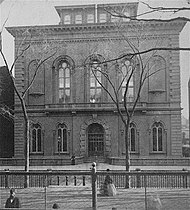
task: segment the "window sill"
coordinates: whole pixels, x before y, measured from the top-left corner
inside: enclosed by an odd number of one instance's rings
[[[131,155],[139,155],[139,152],[135,151],[137,152],[130,152]],[[122,152],[122,155],[126,155],[126,153],[124,152]]]
[[[45,94],[42,92],[32,92],[34,93],[29,93],[30,96],[35,96],[33,97],[37,96],[41,96]]]
[[[148,154],[153,155],[157,154],[160,155],[166,154],[166,152],[162,151],[153,151]]]
[[[69,152],[54,152],[54,155],[69,155]]]
[[[159,94],[166,92],[165,90],[161,89],[157,89],[153,90],[149,90],[148,92],[153,94],[157,93],[161,93]]]
[[[44,153],[42,152],[31,152],[30,155],[44,155]]]

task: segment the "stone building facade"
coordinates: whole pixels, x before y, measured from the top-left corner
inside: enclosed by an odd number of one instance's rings
[[[178,20],[167,22],[140,22],[135,20],[138,4],[134,3],[121,4],[66,6],[55,7],[60,19],[59,25],[54,25],[27,27],[10,27],[6,29],[15,37],[15,43],[16,51],[26,31],[31,34],[31,41],[32,49],[40,49],[43,36],[50,45],[58,46],[58,52],[40,67],[37,77],[26,98],[26,102],[31,124],[30,165],[59,165],[70,164],[70,157],[74,154],[76,158],[76,163],[81,163],[93,160],[108,162],[114,164],[125,164],[125,154],[124,127],[113,102],[107,93],[100,86],[95,78],[88,73],[95,66],[109,72],[110,78],[115,79],[115,84],[118,84],[117,69],[128,65],[129,61],[125,54],[133,51],[127,40],[141,51],[155,47],[179,47],[179,34],[185,25],[184,21]],[[130,156],[132,165],[143,165],[172,164],[182,158],[181,110],[179,52],[162,50],[144,55],[144,59],[150,58],[150,62],[163,70],[147,78],[138,102],[130,128]],[[15,70],[16,81],[20,90],[24,90],[31,80],[36,58],[30,49],[18,60]],[[22,113],[18,98],[15,97],[15,141],[14,147],[15,151],[14,158],[23,162],[23,150],[24,146]],[[136,93],[136,83],[138,83],[138,74],[134,74],[130,84],[128,96],[129,106],[133,103],[133,98]],[[109,13],[110,8],[119,11],[127,17],[131,16],[134,20],[130,20],[122,17],[118,18]],[[102,83],[106,83],[106,79],[97,74]],[[116,61],[114,59],[123,56],[123,58]],[[104,62],[113,58],[113,62]],[[107,89],[112,91],[108,84]],[[29,62],[31,68],[28,72]],[[120,96],[122,102],[122,90]]]

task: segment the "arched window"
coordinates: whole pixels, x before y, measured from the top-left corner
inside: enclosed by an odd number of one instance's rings
[[[41,65],[38,69],[38,61],[36,60],[34,60],[30,62],[29,67],[29,84],[33,81],[33,83],[29,90],[30,94],[36,93],[36,94],[40,93],[43,94],[44,92],[44,72],[43,65]],[[34,80],[32,79],[34,78]]]
[[[91,62],[90,69],[90,102],[93,103],[97,102],[101,102],[102,90],[100,83],[102,83],[102,79],[101,78],[102,75],[101,70],[102,72],[101,66],[102,65],[98,64],[98,60],[94,60]]]
[[[32,129],[31,145],[31,153],[41,153],[42,151],[42,130],[40,125],[38,124],[33,124]]]
[[[158,152],[163,151],[163,136],[164,132],[162,123],[159,122],[155,122],[152,128],[152,151],[154,152]]]
[[[165,60],[161,56],[155,55],[150,59],[149,66],[149,91],[155,91],[160,90],[165,91],[165,87],[166,85],[165,83],[166,77],[165,73],[166,69],[166,64]]]
[[[126,98],[127,96],[127,101],[133,101],[134,93],[134,73],[133,64],[132,60],[128,59],[124,59],[122,62],[121,67],[121,82],[122,96],[122,100],[123,102],[124,98],[125,91],[127,91]],[[126,84],[128,83],[128,85],[126,88]]]
[[[59,62],[58,69],[58,79],[59,97],[59,103],[66,103],[70,102],[71,98],[71,68],[68,62],[64,60],[63,60]]]
[[[130,137],[130,147],[129,147],[131,152],[136,152],[137,148],[137,139],[136,128],[134,123],[131,123],[130,126],[129,139]]]
[[[56,151],[59,153],[63,153],[68,151],[68,133],[66,125],[62,123],[61,122],[58,126],[57,131],[57,138],[56,147]]]

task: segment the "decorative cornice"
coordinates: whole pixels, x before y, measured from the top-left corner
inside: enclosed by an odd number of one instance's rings
[[[6,27],[7,31],[14,37],[18,37],[23,35],[26,31],[32,35],[36,36],[40,33],[44,33],[49,35],[53,35],[59,33],[63,33],[67,34],[72,33],[81,33],[91,32],[93,31],[97,33],[103,33],[104,30],[105,32],[106,33],[111,32],[117,30],[118,32],[118,27],[116,24],[112,23],[97,23],[95,24],[85,24],[57,25],[52,25],[30,26],[22,26],[10,27]],[[167,22],[151,21],[142,22],[138,21],[132,21],[126,22],[121,24],[121,30],[125,30],[130,31],[134,28],[134,23],[136,27],[142,27],[142,23],[145,30],[149,30],[160,31],[161,29],[166,30],[174,30],[179,33],[182,29],[186,23],[186,21],[178,19],[175,19],[177,20]]]

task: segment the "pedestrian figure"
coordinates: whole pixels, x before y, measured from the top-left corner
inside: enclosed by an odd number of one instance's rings
[[[14,188],[11,188],[10,191],[10,196],[7,200],[5,206],[5,208],[21,208],[21,205],[19,200],[16,196],[15,197],[16,193]]]
[[[56,203],[54,203],[52,207],[54,209],[59,209],[60,208],[58,204]]]
[[[72,155],[71,160],[71,165],[75,165],[75,155]]]
[[[148,208],[146,209],[151,210],[161,210],[162,208],[162,204],[160,199],[158,195],[156,196],[150,195],[152,196],[148,197],[147,201],[148,207],[147,205]]]
[[[110,176],[109,173],[109,171],[111,170],[107,169],[107,174],[104,181],[102,188],[100,189],[100,193],[104,195],[111,196],[117,195],[116,194],[117,192],[116,191],[115,184],[114,186],[113,181]]]

